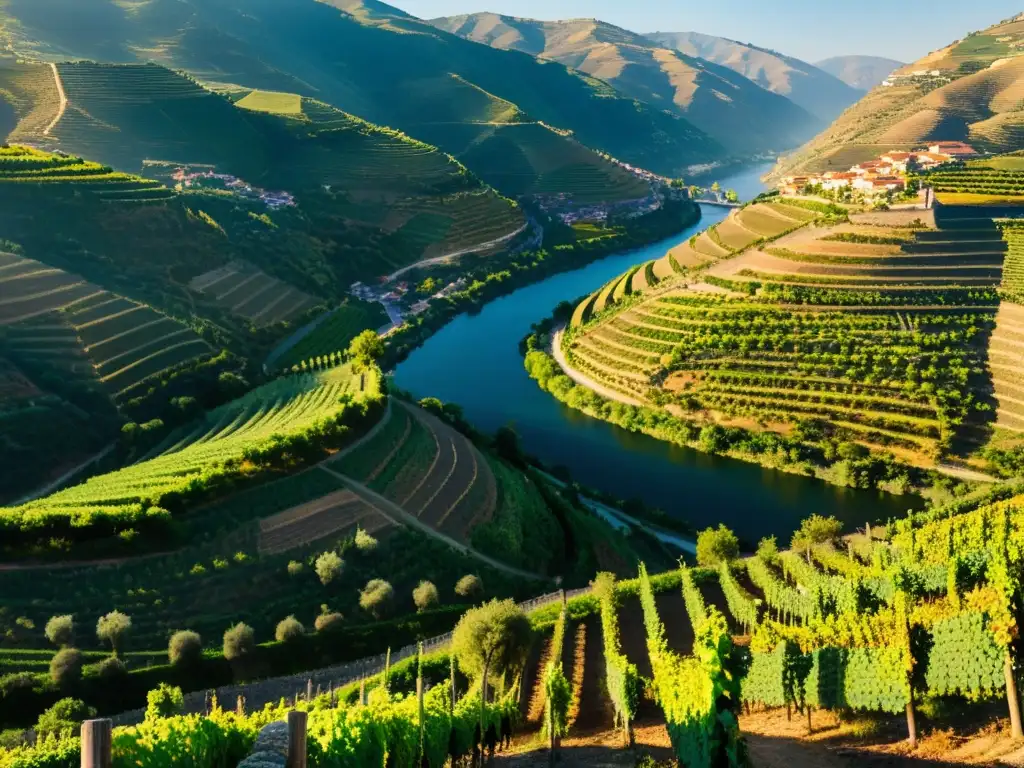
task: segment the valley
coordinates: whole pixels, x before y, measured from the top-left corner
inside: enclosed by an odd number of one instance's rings
[[[674,6],[643,0],[584,19],[510,0],[493,12],[446,0],[192,0],[0,0],[0,768],[406,768],[549,764],[668,768],[1024,763],[1019,628],[1024,618],[1024,306],[1024,141],[1018,127],[1024,16],[1000,0],[983,9],[834,7]]]

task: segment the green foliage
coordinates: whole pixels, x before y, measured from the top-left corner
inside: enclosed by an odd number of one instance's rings
[[[256,648],[255,633],[251,627],[243,623],[238,623],[226,631],[223,638],[223,654],[225,659],[232,662],[240,661],[252,656]]]
[[[966,696],[987,696],[1005,688],[1004,663],[1005,652],[996,643],[983,614],[970,611],[939,621],[932,627],[932,645],[928,658],[926,677],[929,693],[940,696],[960,694]]]
[[[344,624],[344,618],[342,614],[337,612],[324,612],[317,616],[314,625],[317,632],[324,632],[326,633],[340,630]]]
[[[362,553],[367,554],[374,552],[378,546],[378,540],[361,528],[358,528],[354,538],[354,543],[357,550]]]
[[[722,523],[718,528],[708,528],[699,534],[697,544],[697,560],[699,565],[706,567],[716,567],[723,563],[730,563],[739,556],[739,543],[735,534]]]
[[[48,640],[53,644],[59,647],[67,647],[73,645],[74,641],[74,624],[73,617],[69,615],[51,617],[48,621],[45,628],[45,634]]]
[[[305,635],[305,629],[301,622],[293,616],[289,616],[279,622],[275,630],[275,640],[278,642],[291,642],[297,640]]]
[[[703,625],[708,616],[706,604],[703,595],[694,580],[692,571],[684,565],[680,566],[682,589],[688,616],[693,627],[697,627]]]
[[[621,653],[617,609],[617,593],[614,574],[609,573],[599,573],[593,583],[593,592],[600,602],[600,606],[604,647],[606,687],[614,709],[616,726],[629,730],[636,717],[640,694],[641,684],[637,668]]]
[[[37,734],[42,737],[75,734],[83,721],[95,716],[95,710],[87,706],[84,702],[71,698],[64,698],[57,702],[40,716],[35,728]]]
[[[315,570],[321,583],[326,586],[340,577],[344,568],[344,563],[341,557],[334,551],[323,552],[316,560],[315,565]]]
[[[742,697],[744,702],[760,704],[769,707],[781,707],[789,704],[802,705],[804,696],[804,682],[809,670],[808,657],[801,653],[797,645],[791,641],[781,641],[772,652],[755,652],[751,654],[750,666],[742,681]]]
[[[723,561],[718,564],[719,581],[726,599],[729,611],[737,622],[748,632],[757,625],[759,618],[759,606],[760,602],[747,592],[737,581],[728,562]]]
[[[73,648],[65,647],[58,651],[51,660],[49,670],[51,680],[57,685],[64,688],[73,686],[81,677],[83,665],[83,658],[80,651]]]
[[[802,521],[799,529],[793,534],[791,546],[794,551],[809,554],[815,546],[832,543],[840,534],[842,530],[842,523],[833,517],[826,518],[815,514]]]
[[[459,597],[475,599],[481,597],[483,593],[483,583],[479,576],[472,574],[467,574],[459,579],[454,590]]]
[[[182,714],[184,707],[184,700],[182,690],[178,687],[162,683],[159,687],[148,692],[147,697],[147,705],[145,715],[146,721],[170,717]]]
[[[359,603],[361,608],[370,613],[377,619],[383,618],[391,610],[394,593],[392,585],[383,579],[373,579],[366,584],[360,594]]]
[[[439,595],[437,587],[431,582],[425,580],[420,582],[413,591],[413,600],[417,610],[421,612],[432,608],[438,605],[439,601]]]
[[[651,662],[655,695],[665,715],[666,725],[675,754],[682,764],[689,766],[746,766],[748,762],[745,744],[740,734],[737,716],[740,703],[740,685],[734,664],[732,642],[724,617],[714,608],[709,609],[707,620],[695,629],[694,656],[682,658],[668,649],[646,568],[640,565],[640,595],[647,635],[647,646]]]
[[[115,655],[120,655],[125,635],[130,631],[132,624],[130,617],[119,611],[115,610],[103,616],[98,620],[96,632],[98,638],[101,642],[108,643]]]
[[[202,643],[200,635],[194,631],[183,630],[174,633],[170,638],[168,652],[169,660],[172,665],[187,667],[197,665],[202,660]]]
[[[368,330],[361,331],[350,343],[346,353],[348,357],[361,367],[366,367],[371,365],[384,354],[384,343],[375,330]]]
[[[479,607],[471,609],[462,616],[453,632],[451,648],[460,670],[471,679],[480,679],[486,670],[488,675],[500,676],[517,672],[524,664],[532,639],[532,628],[528,619],[512,600],[493,600]]]

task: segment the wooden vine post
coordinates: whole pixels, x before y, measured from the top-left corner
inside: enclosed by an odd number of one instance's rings
[[[423,644],[419,641],[417,652],[417,692],[418,714],[419,736],[419,751],[421,762],[424,753],[425,727],[424,692],[424,684],[422,672],[422,660]]]
[[[307,715],[305,711],[294,710],[287,713],[286,722],[288,735],[286,768],[307,768]]]
[[[1004,648],[1004,672],[1007,700],[1011,724],[1011,734],[1014,739],[1024,738],[1024,732],[1022,728],[1020,704],[1012,652],[1013,643],[1019,633],[1017,617],[1015,608],[1018,596],[1015,585],[1019,583],[1019,553],[1011,553],[1009,547],[1010,520],[1007,508],[1003,506],[994,525],[993,535],[995,542],[994,555],[989,565],[989,580],[998,588],[1002,603],[1002,614],[1000,622],[1004,627],[996,639]]]
[[[112,760],[112,721],[108,719],[95,719],[82,722],[81,731],[80,764],[81,768],[111,768]]]
[[[454,717],[457,695],[455,667],[455,658],[454,653],[449,653],[450,663],[450,700],[449,704],[450,710],[450,715]]]
[[[389,692],[390,682],[391,653],[390,646],[387,650],[385,664],[383,683],[384,689]]]

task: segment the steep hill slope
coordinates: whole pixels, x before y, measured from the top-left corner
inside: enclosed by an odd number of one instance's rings
[[[550,22],[485,13],[433,19],[430,24],[468,39],[502,49],[519,51],[548,60],[556,61],[610,83],[621,93],[683,116],[703,131],[714,136],[735,153],[782,149],[818,125],[820,121],[782,96],[770,93],[729,69],[686,54],[661,47],[641,35],[591,18]]]
[[[517,52],[503,52],[452,36],[383,4],[348,0],[287,2],[283,0],[151,0],[129,6],[112,0],[98,0],[85,6],[73,0],[11,0],[1,12],[9,45],[16,51],[53,60],[81,58],[121,62],[152,60],[189,71],[204,80],[232,82],[252,88],[296,93],[338,106],[375,122],[396,127],[418,137],[422,126],[487,122],[514,123],[535,119],[573,132],[581,142],[638,165],[667,174],[678,172],[687,165],[719,158],[724,151],[718,143],[686,121],[620,96],[606,85],[553,63],[543,63]],[[447,150],[444,130],[434,142]]]
[[[851,55],[832,57],[815,63],[815,66],[836,77],[852,87],[861,90],[867,91],[881,84],[886,77],[894,71],[904,66],[902,62],[882,57]]]
[[[646,36],[660,45],[725,66],[739,73],[772,92],[785,96],[798,105],[823,120],[832,120],[859,97],[859,92],[834,76],[803,61],[769,50],[727,39],[693,32],[657,32]]]
[[[816,171],[847,167],[889,149],[917,146],[929,140],[965,140],[981,151],[1002,152],[1014,151],[1024,146],[1024,112],[1019,107],[1024,94],[1024,17],[1018,16],[960,40],[890,74],[888,86],[879,86],[840,116],[830,127],[791,158],[780,171]]]

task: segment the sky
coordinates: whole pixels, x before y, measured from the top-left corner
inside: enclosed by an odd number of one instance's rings
[[[811,62],[839,55],[879,55],[909,63],[964,36],[967,32],[981,29],[1024,10],[1021,0],[851,0],[596,0],[391,0],[391,4],[422,18],[486,11],[547,20],[587,17],[596,18],[641,33],[656,31],[695,31],[751,43]]]

